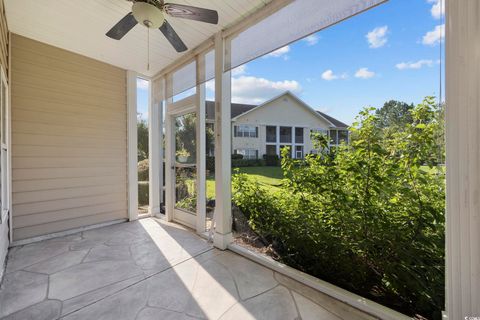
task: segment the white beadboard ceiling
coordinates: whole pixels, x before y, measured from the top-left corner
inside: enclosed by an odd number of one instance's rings
[[[108,38],[105,33],[131,10],[132,3],[125,0],[5,0],[7,20],[10,31],[17,34],[95,59],[129,70],[133,70],[148,76],[152,76],[187,52],[178,54],[165,38],[159,30],[150,30],[150,71],[147,70],[147,29],[140,25],[135,26],[124,38],[119,41]],[[185,43],[189,49],[193,49],[218,31],[238,21],[267,4],[270,0],[172,0],[167,2],[197,6],[217,10],[219,14],[219,25],[214,25],[183,19],[167,17],[170,23]]]

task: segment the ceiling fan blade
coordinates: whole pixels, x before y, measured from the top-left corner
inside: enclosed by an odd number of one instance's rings
[[[169,23],[165,20],[163,25],[159,28],[160,30],[167,39],[170,42],[177,52],[183,52],[187,50],[189,50],[188,49],[181,39]]]
[[[167,3],[163,6],[166,13],[173,17],[194,20],[214,24],[218,24],[219,17],[217,11],[203,8],[196,7],[185,5]]]
[[[134,17],[132,12],[130,12],[123,18],[112,28],[106,33],[107,36],[113,39],[118,40],[122,39],[137,23],[136,19]]]

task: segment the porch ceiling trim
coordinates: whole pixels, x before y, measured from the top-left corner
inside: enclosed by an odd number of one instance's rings
[[[311,34],[336,24],[384,3],[389,0],[338,0],[333,2],[328,0],[273,0],[246,18],[235,23],[216,34],[223,40],[231,43],[230,59],[226,60],[223,68],[224,72],[228,71],[270,52],[278,49]],[[168,79],[178,71],[195,61],[196,56],[205,55],[212,50],[215,42],[212,36],[185,55],[170,64],[152,77],[154,84],[154,91],[161,91],[155,82],[164,77]],[[191,75],[187,72],[182,72],[182,76],[176,74],[177,80],[183,83],[172,87],[182,90],[175,90],[170,94],[175,95],[194,87],[196,80],[193,70]],[[157,102],[170,96],[163,97],[154,93]],[[211,77],[203,80],[208,82],[214,76],[212,71]],[[188,77],[179,80],[182,77]]]
[[[234,37],[243,31],[247,29],[291,3],[295,0],[273,0],[249,16],[228,27],[221,31],[222,37],[225,39]],[[195,56],[205,54],[214,48],[214,41],[215,35],[213,35],[189,52],[166,67],[153,76],[152,81],[160,78],[179,69],[195,60]]]
[[[125,0],[85,0],[81,1],[61,0],[4,0],[8,24],[11,32],[41,42],[107,63],[111,64],[126,70],[131,70],[147,77],[151,77],[189,52],[177,53],[159,30],[153,30],[150,34],[150,70],[147,70],[147,29],[138,24],[119,41],[108,38],[105,33],[132,9],[132,2]],[[167,17],[168,21],[186,44],[188,48],[196,48],[208,38],[243,19],[267,4],[272,0],[249,0],[235,1],[213,0],[174,0],[176,4],[190,5],[217,10],[219,14],[219,23],[216,25],[185,19]]]

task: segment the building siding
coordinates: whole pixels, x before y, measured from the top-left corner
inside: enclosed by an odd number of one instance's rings
[[[6,17],[4,4],[4,0],[0,0],[0,65],[3,67],[6,74],[8,77],[8,70],[9,66],[8,59],[9,46],[8,45],[9,37]]]
[[[127,118],[126,95],[126,71],[92,59],[12,34],[12,128],[13,232],[14,240],[18,240],[108,221],[127,218]]]
[[[261,159],[266,152],[266,126],[273,126],[301,127],[305,130],[303,132],[304,138],[304,155],[311,152],[314,148],[310,134],[310,130],[315,129],[323,129],[328,130],[331,126],[331,124],[315,115],[315,114],[308,110],[297,101],[288,95],[282,95],[259,108],[238,117],[232,124],[232,151],[238,149],[256,149]],[[259,138],[254,138],[234,137],[233,126],[243,124],[257,126],[259,129]]]
[[[0,69],[3,69],[7,78],[7,82],[9,82],[8,76],[9,72],[9,36],[6,18],[4,5],[4,1],[0,0]],[[5,259],[7,252],[9,244],[9,221],[3,221],[0,225],[0,281],[1,281],[4,269]],[[6,170],[3,167],[2,170]]]

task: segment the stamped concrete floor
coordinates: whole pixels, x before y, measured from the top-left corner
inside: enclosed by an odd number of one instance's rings
[[[87,231],[64,237],[12,248],[9,253],[5,276],[0,291],[0,319],[42,320],[59,319],[113,320],[134,319],[138,320],[157,319],[277,319],[372,319],[361,312],[329,297],[231,252],[214,249],[205,241],[182,227],[151,218],[129,223],[124,223]]]

